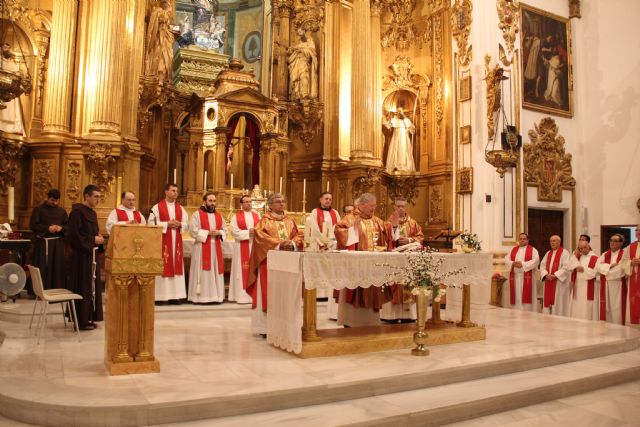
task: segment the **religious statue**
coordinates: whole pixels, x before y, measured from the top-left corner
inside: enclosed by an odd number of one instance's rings
[[[498,122],[502,105],[502,89],[501,84],[502,80],[508,79],[504,75],[504,69],[497,64],[496,64],[494,68],[489,68],[490,58],[485,57],[485,70],[487,113],[487,124],[489,140],[493,141],[496,133],[495,129]]]
[[[318,62],[315,44],[311,36],[309,38],[301,28],[298,32],[300,39],[299,43],[288,49],[289,89],[289,100],[306,99],[314,99],[318,97]]]
[[[173,63],[173,45],[174,37],[170,27],[171,19],[171,9],[169,0],[160,0],[159,5],[155,6],[150,14],[147,30],[146,45],[145,76],[156,76],[160,82],[171,81],[172,77]]]
[[[415,133],[415,128],[412,122],[405,114],[403,108],[398,108],[396,116],[391,118],[385,125],[388,129],[393,131],[389,145],[386,166],[386,171],[391,174],[395,171],[404,172],[415,172],[415,164],[413,156],[413,136]]]

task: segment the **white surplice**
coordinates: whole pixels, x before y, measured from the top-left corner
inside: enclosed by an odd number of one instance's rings
[[[532,247],[532,259],[529,261],[524,261],[525,257],[526,246],[519,247],[514,261],[522,261],[523,268],[514,268],[515,305],[510,305],[510,280],[505,281],[503,287],[503,307],[512,307],[510,308],[526,311],[537,311],[537,289],[539,257],[538,251]],[[532,270],[532,304],[522,304],[522,297],[524,282],[524,273]],[[504,259],[508,278],[514,262],[511,259],[511,251],[509,251]]]
[[[625,275],[622,262],[611,269],[611,265],[616,262],[618,257],[619,251],[611,253],[611,264],[604,263],[605,254],[601,255],[596,266],[597,273],[605,276],[606,280],[606,287],[605,291],[606,299],[606,321],[610,323],[622,324],[622,280]],[[597,296],[599,305],[600,286],[603,284],[599,283]]]
[[[191,217],[189,224],[189,233],[195,240],[191,258],[189,284],[188,300],[195,303],[223,302],[225,297],[224,282],[224,273],[219,273],[218,258],[215,236],[211,236],[209,244],[211,248],[211,269],[207,271],[202,269],[202,261],[203,248],[208,236],[208,230],[202,229],[199,211],[196,211]],[[215,215],[214,213],[207,213],[210,229],[217,231]],[[222,240],[226,240],[226,234],[224,230],[225,224],[223,219],[221,226]],[[224,271],[224,264],[221,269]]]
[[[105,226],[107,233],[111,234],[111,230],[114,224],[126,224],[127,222],[118,220],[116,209],[113,209],[110,213],[107,219],[106,226]],[[134,213],[137,209],[129,209],[123,206],[124,205],[119,205],[117,209],[125,211],[130,222],[134,220]],[[145,217],[140,212],[141,225],[145,225],[146,221]]]
[[[232,260],[228,300],[236,302],[240,304],[251,304],[251,296],[246,293],[243,286],[241,253],[240,242],[245,240],[249,240],[250,250],[253,244],[253,239],[250,237],[249,230],[255,227],[251,210],[250,212],[243,212],[247,228],[246,230],[242,230],[238,227],[236,215],[233,215],[230,226],[231,233],[234,239]]]
[[[572,253],[569,263],[569,269],[572,271],[581,265],[585,270],[582,272],[576,271],[576,278],[570,305],[570,317],[588,320],[597,320],[597,308],[594,302],[597,297],[596,293],[597,287],[597,279],[594,284],[594,300],[588,300],[588,284],[589,280],[593,279],[597,276],[596,266],[589,268],[589,264],[591,257],[596,255],[592,251],[587,255],[582,255],[579,259]]]
[[[155,301],[166,301],[172,299],[182,299],[186,298],[186,292],[184,275],[176,275],[173,277],[164,277],[162,275],[156,276],[155,283]],[[181,207],[182,212],[181,229],[168,229],[168,222],[161,222],[159,213],[158,206],[156,203],[152,208],[148,223],[154,225],[162,225],[164,235],[168,232],[172,233],[173,251],[175,255],[177,233],[181,233],[187,231],[188,227],[188,215],[185,209]],[[167,208],[170,219],[175,219],[175,203],[167,202]]]
[[[559,250],[551,250],[546,253],[540,264],[540,276],[543,280],[546,275],[551,274],[547,269],[547,261],[551,256],[550,269],[554,264],[556,256],[560,256],[560,262],[557,270],[554,274],[557,278],[556,284],[554,305],[546,308],[543,300],[543,313],[564,316],[569,316],[570,312],[570,304],[571,290],[569,262],[571,255],[564,247],[561,253]],[[547,285],[543,283],[543,297],[544,295],[544,286]]]

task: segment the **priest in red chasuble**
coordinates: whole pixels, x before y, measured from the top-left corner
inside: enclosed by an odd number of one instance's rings
[[[278,250],[299,251],[303,249],[303,234],[299,232],[295,222],[285,214],[285,197],[280,193],[274,193],[267,199],[268,211],[257,223],[254,230],[254,238],[250,260],[248,284],[246,291],[252,298],[252,320],[251,329],[254,334],[267,335],[267,310],[268,306],[267,295],[268,278],[267,271],[267,254],[269,250]]]
[[[106,226],[107,233],[111,234],[112,225],[119,224],[140,224],[145,225],[146,221],[144,217],[136,208],[136,197],[134,193],[130,191],[124,191],[121,196],[121,204],[116,209],[112,210],[107,219]]]
[[[356,209],[342,218],[335,228],[335,233],[338,249],[346,249],[360,251],[372,251],[376,246],[389,248],[392,237],[392,226],[373,214],[377,205],[375,195],[368,193],[363,193],[356,202]],[[351,327],[377,325],[380,319],[379,312],[383,304],[392,299],[390,287],[372,287],[367,288],[343,289],[339,291],[338,308],[338,324]]]
[[[393,234],[391,244],[391,249],[402,246],[414,243],[423,244],[424,238],[423,232],[421,226],[412,218],[407,213],[407,199],[397,198],[394,202],[394,212],[389,218],[388,222],[392,225]],[[395,322],[414,321],[417,317],[416,306],[411,295],[405,295],[404,287],[400,285],[394,285],[391,287],[393,294],[393,299],[384,305],[380,313],[380,317],[386,321]]]
[[[640,224],[638,224],[635,233],[637,240],[629,245],[625,250],[623,258],[623,262],[628,279],[628,298],[626,314],[627,324],[636,325],[640,324],[640,249],[639,245],[640,237]]]

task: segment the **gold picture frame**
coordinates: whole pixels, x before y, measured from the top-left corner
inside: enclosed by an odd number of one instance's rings
[[[460,132],[460,144],[470,144],[472,139],[471,132],[471,125],[467,125],[465,126],[461,126],[459,130]]]
[[[472,83],[471,76],[467,76],[461,78],[459,82],[459,101],[461,102],[468,101],[472,99]]]
[[[473,167],[465,167],[457,170],[456,179],[456,192],[459,194],[469,194],[473,192]]]
[[[521,25],[521,49],[523,53],[521,61],[522,77],[522,106],[527,109],[564,117],[573,117],[573,89],[571,39],[571,27],[569,19],[521,3],[520,13]]]

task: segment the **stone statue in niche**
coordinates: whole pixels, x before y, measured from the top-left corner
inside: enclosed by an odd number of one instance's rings
[[[145,76],[156,76],[160,82],[168,81],[172,81],[173,59],[173,48],[174,36],[170,26],[171,22],[171,9],[169,0],[160,0],[159,4],[153,8],[150,14],[147,30],[145,64],[144,72]]]
[[[397,114],[384,124],[392,133],[391,139],[389,145],[385,170],[392,175],[395,171],[402,172],[416,172],[415,164],[413,156],[413,137],[415,133],[415,127],[412,122],[405,114],[404,109],[400,107],[397,110]]]
[[[308,36],[302,29],[298,29],[298,33],[300,40],[297,44],[288,49],[288,59],[287,59],[289,74],[289,100],[307,99],[316,99],[318,96],[318,63],[316,47],[312,37]]]

